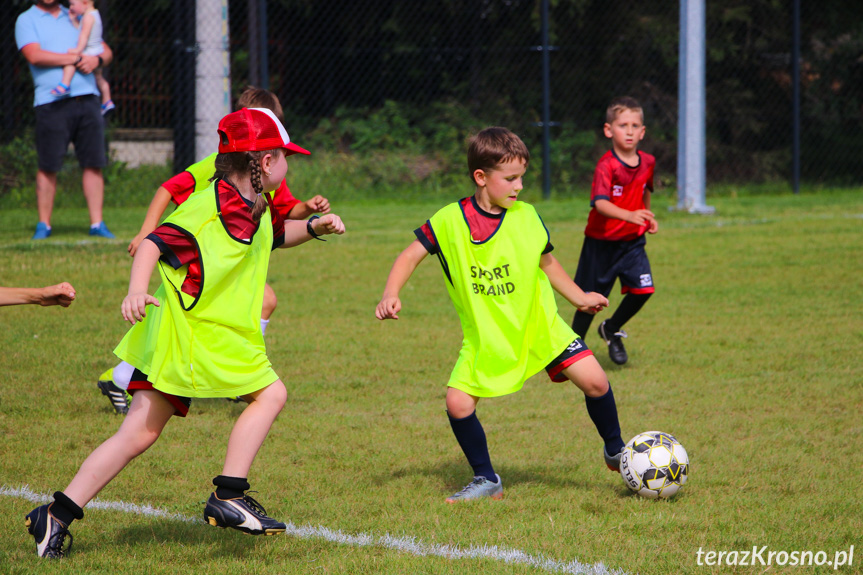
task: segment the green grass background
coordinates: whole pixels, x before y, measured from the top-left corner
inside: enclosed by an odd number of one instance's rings
[[[863,512],[858,481],[863,464],[863,361],[863,197],[859,189],[756,195],[729,189],[708,199],[717,215],[701,216],[669,211],[675,199],[659,193],[655,200],[661,230],[647,242],[658,292],[627,327],[630,362],[622,368],[611,363],[593,327],[587,338],[613,384],[625,437],[654,428],[677,435],[691,456],[691,480],[675,499],[657,502],[637,498],[602,464],[600,442],[575,387],[534,376],[520,393],[481,402],[479,411],[506,494],[502,501],[449,506],[443,500],[472,477],[450,430],[444,410],[445,384],[462,336],[434,258],[424,261],[403,292],[401,320],[381,323],[372,315],[394,257],[412,240],[412,232],[445,202],[334,202],[348,229],[347,235],[274,253],[269,278],[281,302],[266,333],[271,361],[289,388],[289,401],[257,459],[249,480],[272,516],[299,525],[322,526],[354,535],[413,537],[427,545],[496,546],[563,561],[598,563],[630,573],[761,573],[764,567],[698,567],[696,550],[745,550],[764,545],[775,551],[856,549],[854,565],[839,572],[862,572]],[[47,494],[66,486],[82,460],[121,423],[95,385],[98,375],[116,362],[111,351],[127,329],[119,315],[131,261],[124,248],[139,226],[146,208],[107,208],[106,220],[121,241],[89,241],[86,209],[58,208],[51,239],[31,243],[33,209],[0,209],[0,284],[38,286],[69,280],[79,291],[71,308],[1,307],[0,484]],[[537,573],[537,568],[491,560],[420,557],[380,547],[341,545],[318,538],[252,537],[203,525],[94,509],[73,526],[73,552],[60,566],[39,561],[23,523],[32,502],[0,496],[0,573],[64,572],[69,573]],[[188,419],[171,421],[158,444],[131,464],[99,496],[199,517],[213,477],[220,472],[229,429],[242,407],[224,401],[196,399]],[[537,203],[565,269],[575,271],[588,206],[585,197]],[[814,572],[818,568],[771,567],[768,572]],[[561,315],[568,320],[573,308],[560,298]]]

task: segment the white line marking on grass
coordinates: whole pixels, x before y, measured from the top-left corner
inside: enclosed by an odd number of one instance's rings
[[[508,549],[495,546],[470,546],[466,547],[429,544],[410,536],[359,534],[352,535],[321,526],[297,526],[288,521],[286,531],[288,535],[304,539],[323,539],[329,542],[360,547],[379,547],[419,556],[432,556],[450,559],[488,559],[511,564],[523,564],[549,572],[582,575],[626,575],[623,571],[610,569],[602,563],[587,564],[574,560],[564,562],[539,555],[532,555],[516,549]],[[201,519],[163,510],[147,505],[143,506],[124,502],[112,502],[95,499],[86,506],[90,509],[109,510],[192,523],[204,523]],[[0,485],[0,495],[22,499],[37,503],[46,503],[53,500],[51,495],[37,493],[26,487],[14,488]]]

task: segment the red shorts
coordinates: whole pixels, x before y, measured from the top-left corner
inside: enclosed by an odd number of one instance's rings
[[[132,395],[139,390],[153,390],[157,391],[175,407],[175,411],[174,415],[181,417],[185,417],[189,410],[191,403],[191,398],[168,394],[155,389],[152,383],[147,380],[147,375],[136,368],[132,375],[127,391]]]
[[[561,373],[566,368],[585,357],[593,355],[592,351],[588,348],[582,339],[577,337],[569,346],[551,362],[546,366],[546,370],[550,378],[555,382],[565,382],[568,378]]]

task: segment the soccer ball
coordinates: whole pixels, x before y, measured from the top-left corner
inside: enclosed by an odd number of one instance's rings
[[[627,487],[641,496],[652,499],[673,497],[687,481],[689,469],[689,459],[686,451],[676,438],[669,434],[658,431],[648,431],[637,435],[626,444],[621,457],[620,472]]]

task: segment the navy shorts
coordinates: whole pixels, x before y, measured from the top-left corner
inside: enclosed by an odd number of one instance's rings
[[[129,394],[134,395],[135,392],[141,390],[153,390],[157,391],[171,403],[175,409],[174,415],[181,417],[185,417],[189,410],[192,401],[190,397],[177,396],[165,393],[155,389],[152,383],[147,380],[147,375],[136,368],[133,373],[127,390]]]
[[[593,353],[579,336],[562,351],[555,359],[546,366],[546,370],[550,378],[555,382],[562,382],[567,380],[567,377],[562,374],[562,371],[574,363],[588,356],[593,355]]]
[[[652,294],[655,290],[650,265],[645,248],[647,239],[643,235],[633,240],[625,241],[608,241],[585,237],[574,281],[584,292],[597,292],[607,297],[610,293],[617,278],[621,281],[621,293]]]
[[[70,142],[74,143],[75,153],[80,167],[101,169],[107,165],[104,131],[104,120],[101,114],[100,97],[93,95],[62,98],[48,104],[41,105],[34,108],[36,122],[35,135],[39,170],[51,173],[59,172]]]

